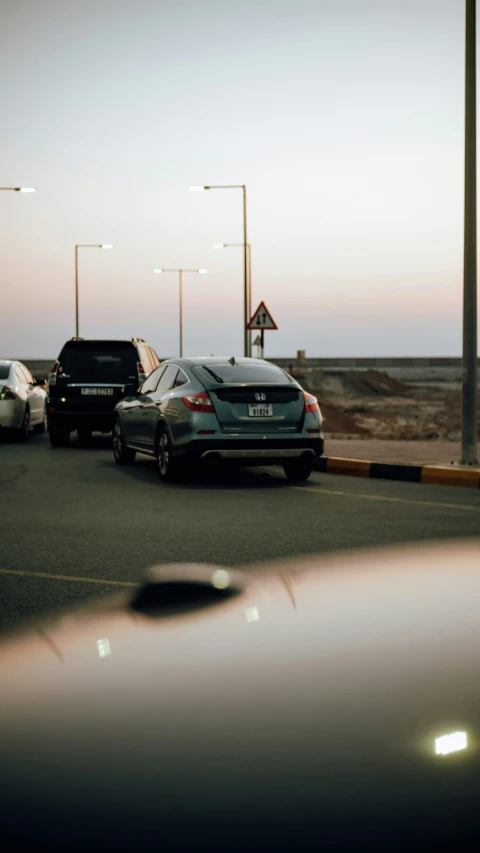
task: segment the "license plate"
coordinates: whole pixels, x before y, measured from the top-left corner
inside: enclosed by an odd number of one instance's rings
[[[113,396],[113,388],[82,388],[81,391],[82,395],[109,396]]]
[[[269,417],[273,416],[273,404],[249,404],[248,408],[248,412],[250,417]]]

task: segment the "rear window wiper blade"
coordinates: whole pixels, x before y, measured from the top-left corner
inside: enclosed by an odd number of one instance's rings
[[[214,380],[220,384],[224,384],[224,380],[221,377],[208,367],[204,365],[200,366],[209,373],[214,379]]]

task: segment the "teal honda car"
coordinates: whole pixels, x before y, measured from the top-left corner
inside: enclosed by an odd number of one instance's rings
[[[282,465],[288,480],[307,480],[313,469],[315,459],[323,453],[324,440],[322,415],[316,398],[307,392],[284,370],[264,360],[249,358],[199,357],[168,359],[153,371],[138,389],[133,385],[124,385],[124,397],[116,406],[114,412],[113,453],[118,465],[134,464],[136,452],[149,454],[157,459],[159,476],[165,483],[173,481],[190,466],[201,460],[217,465],[224,463],[248,466]]]

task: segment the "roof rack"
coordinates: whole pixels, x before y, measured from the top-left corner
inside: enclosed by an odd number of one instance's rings
[[[75,336],[70,339],[73,340],[77,340],[81,341],[86,340],[82,337],[79,337]]]
[[[145,343],[145,340],[143,338],[137,337],[132,337],[132,342],[134,342],[136,341]]]

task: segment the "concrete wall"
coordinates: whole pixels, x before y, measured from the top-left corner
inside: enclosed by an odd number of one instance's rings
[[[268,360],[282,367],[288,369],[291,364],[295,367],[303,366],[307,368],[317,367],[325,369],[329,372],[343,372],[347,370],[361,370],[374,369],[385,372],[394,377],[412,381],[431,381],[439,380],[456,382],[461,381],[462,369],[462,361],[460,357],[434,357],[416,358],[412,357],[396,358],[309,358],[298,361],[296,355],[289,358],[273,358]],[[43,378],[47,376],[55,359],[39,360],[25,359],[24,363],[28,366],[34,376]],[[480,358],[479,360],[479,377],[480,375]]]

